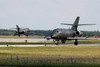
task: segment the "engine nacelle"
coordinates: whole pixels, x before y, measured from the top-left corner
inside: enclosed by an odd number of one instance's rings
[[[81,37],[83,34],[82,32],[78,31],[76,33],[77,36]]]

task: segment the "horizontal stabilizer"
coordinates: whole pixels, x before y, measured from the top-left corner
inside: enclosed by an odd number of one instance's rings
[[[97,25],[95,24],[78,24],[78,26],[82,26],[91,25]]]
[[[97,25],[95,24],[78,24],[78,26],[82,26],[91,25]],[[61,25],[68,25],[72,26],[73,24],[61,23]]]
[[[18,28],[10,28],[10,30],[14,30]]]
[[[68,25],[72,26],[73,24],[61,23],[61,25]]]

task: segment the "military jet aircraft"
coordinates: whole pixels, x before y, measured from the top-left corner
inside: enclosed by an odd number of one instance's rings
[[[15,30],[16,28],[16,31],[14,35],[18,35],[20,38],[20,35],[24,34],[22,35],[26,35],[27,38],[30,31],[29,28],[20,28],[17,24],[15,29],[14,27]]]
[[[82,36],[82,32],[78,31],[77,27],[78,29],[78,26],[91,25],[96,25],[94,24],[78,24],[79,22],[80,17],[77,17],[74,23],[75,24],[71,24],[61,23],[63,25],[68,25],[72,26],[71,29],[59,29],[61,28],[54,29],[51,35],[51,39],[54,39],[55,40],[55,44],[58,45],[60,40],[63,44],[64,42],[65,44],[66,40],[75,40],[74,45],[78,45],[78,40],[82,40],[83,38],[78,38],[76,37],[81,37]],[[84,39],[85,39],[86,38],[84,38]]]

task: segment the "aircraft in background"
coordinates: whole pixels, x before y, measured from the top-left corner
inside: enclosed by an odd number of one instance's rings
[[[16,29],[16,33],[15,31],[14,35],[18,35],[19,37],[23,34],[24,36],[25,34],[27,38],[28,37],[30,30],[29,28],[21,28],[17,25],[15,26],[17,27],[12,29]]]
[[[91,25],[97,25],[95,24],[78,24],[79,22],[80,17],[77,17],[74,23],[75,24],[71,24],[61,23],[63,25],[68,25],[72,26],[71,29],[59,29],[61,28],[54,29],[51,35],[51,39],[53,39],[56,45],[58,45],[60,40],[63,44],[64,42],[65,44],[66,40],[75,40],[74,45],[78,45],[78,40],[83,40],[83,38],[78,38],[76,37],[81,37],[82,36],[82,32],[78,31],[77,27],[78,29],[78,26]],[[84,39],[85,41],[85,38]]]

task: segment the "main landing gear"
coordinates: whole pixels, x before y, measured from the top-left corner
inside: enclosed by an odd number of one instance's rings
[[[75,39],[74,45],[78,45],[78,41],[79,40]]]
[[[53,40],[56,45],[59,45],[59,40]],[[78,41],[79,40],[75,39],[74,45],[78,45]],[[62,43],[65,43],[65,41],[62,41]]]
[[[65,43],[67,41],[65,40],[61,40],[62,43]]]

